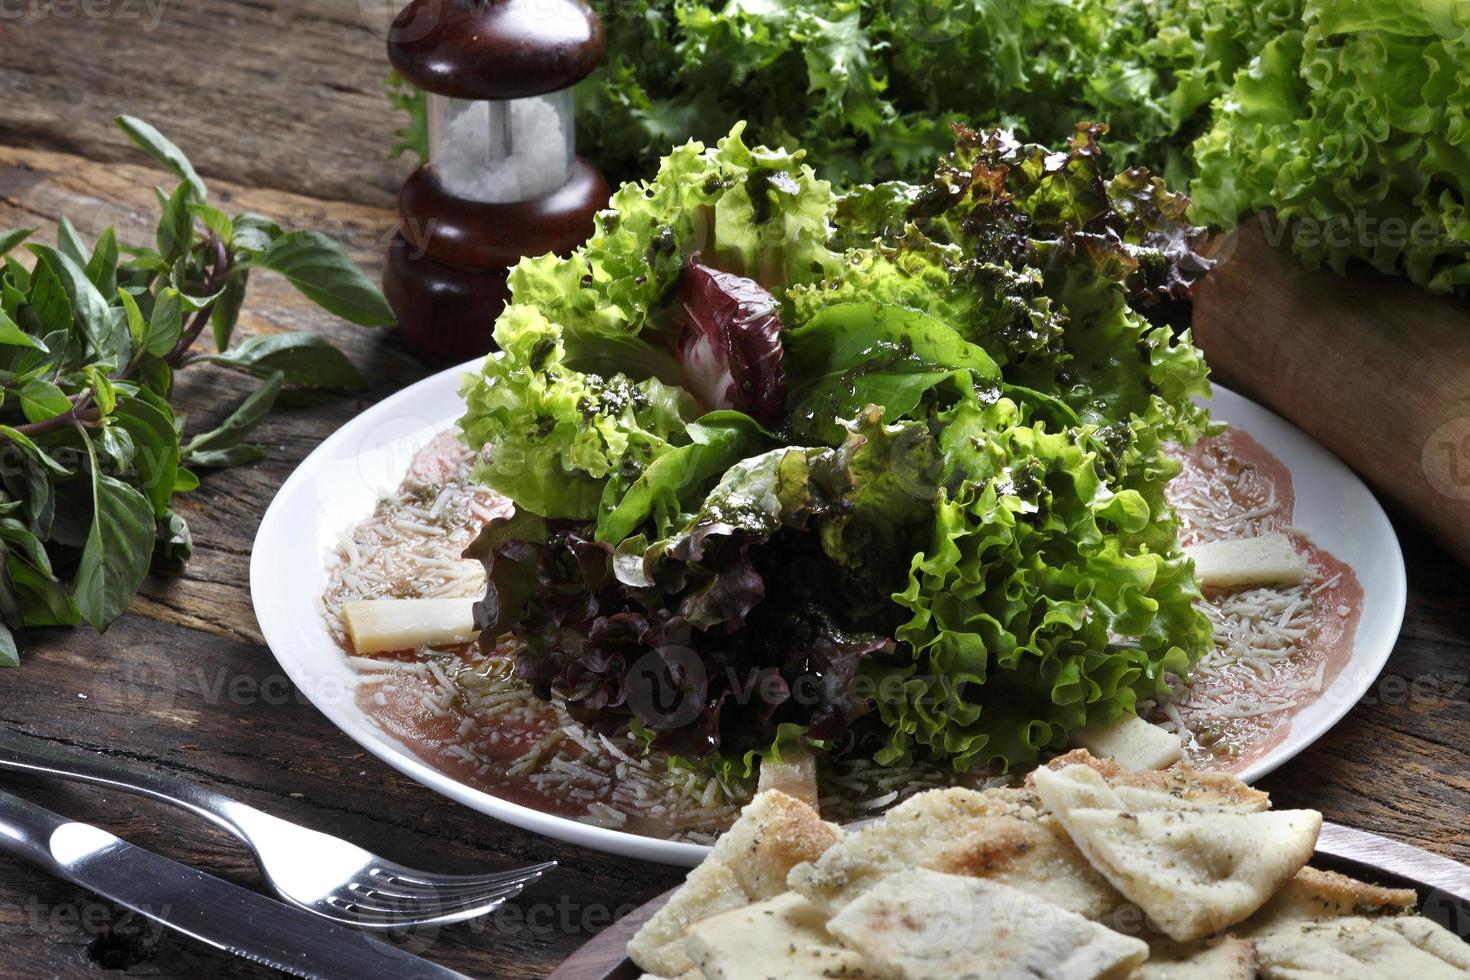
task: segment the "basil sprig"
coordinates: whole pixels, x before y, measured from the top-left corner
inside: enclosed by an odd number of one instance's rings
[[[174,496],[198,487],[197,469],[235,466],[262,455],[247,437],[267,416],[284,384],[362,388],[364,380],[344,354],[323,337],[307,333],[272,334],[233,340],[251,272],[276,272],[327,311],[364,326],[389,325],[395,319],[380,293],[334,240],[316,231],[290,231],[256,214],[229,215],[208,204],[206,186],[181,150],[144,121],[121,116],[116,123],[134,142],[180,179],[172,193],[157,190],[160,212],[154,248],[128,248],[109,227],[88,247],[69,221],[60,221],[56,247],[27,242],[34,229],[0,230],[0,666],[19,663],[14,631],[26,627],[89,624],[101,631],[125,611],[151,567],[178,569],[193,549],[187,524],[172,507]],[[208,363],[256,375],[264,380],[218,427],[189,435],[170,402],[175,371]],[[205,353],[192,348],[208,327],[216,350]],[[20,249],[30,250],[34,261],[20,262]]]

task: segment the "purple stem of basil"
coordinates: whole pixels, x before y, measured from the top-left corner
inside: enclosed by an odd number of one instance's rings
[[[691,258],[686,267],[678,292],[686,323],[680,349],[688,388],[709,409],[735,409],[766,425],[778,424],[784,413],[787,384],[782,362],[780,307],[778,301],[756,281],[706,266]]]

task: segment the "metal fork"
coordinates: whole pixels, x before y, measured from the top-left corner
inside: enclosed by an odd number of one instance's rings
[[[268,885],[286,902],[333,921],[365,929],[382,930],[464,921],[495,909],[557,864],[553,861],[501,873],[482,875],[445,875],[421,871],[391,862],[337,837],[307,829],[185,780],[123,766],[105,756],[60,748],[50,742],[0,727],[0,768],[56,776],[152,797],[185,809],[208,820],[240,839],[252,852]]]

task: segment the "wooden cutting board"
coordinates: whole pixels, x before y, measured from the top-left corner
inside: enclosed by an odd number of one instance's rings
[[[1252,218],[1215,248],[1219,264],[1200,284],[1194,297],[1193,330],[1217,380],[1254,398],[1295,423],[1358,471],[1381,496],[1424,527],[1462,561],[1470,565],[1470,304],[1457,298],[1437,297],[1405,279],[1385,276],[1357,264],[1351,277],[1304,268],[1267,218]]]

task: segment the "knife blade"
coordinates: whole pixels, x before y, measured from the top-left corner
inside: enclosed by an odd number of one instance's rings
[[[1351,861],[1393,874],[1454,897],[1460,901],[1470,903],[1470,867],[1418,847],[1324,820],[1317,844],[1317,853]]]
[[[93,825],[72,821],[11,794],[0,791],[0,850],[31,861],[50,873],[214,948],[311,980],[360,980],[364,977],[389,976],[406,980],[466,980],[464,975],[279,902],[128,843]]]

